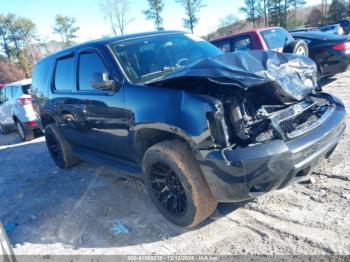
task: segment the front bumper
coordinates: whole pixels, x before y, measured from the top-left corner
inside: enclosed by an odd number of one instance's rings
[[[346,112],[343,104],[334,97],[329,95],[329,99],[336,105],[331,115],[321,125],[310,132],[295,139],[290,141],[274,140],[270,142],[249,147],[231,148],[220,150],[201,151],[201,157],[198,159],[207,182],[215,199],[220,202],[236,202],[251,199],[275,189],[280,189],[305,176],[324,159],[329,157],[336,147],[345,130],[345,118]]]

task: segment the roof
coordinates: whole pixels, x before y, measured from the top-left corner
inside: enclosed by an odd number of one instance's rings
[[[181,33],[185,33],[187,32],[179,31],[173,31],[163,30],[161,31],[156,31],[139,33],[123,35],[124,36],[109,37],[93,40],[75,45],[71,47],[61,50],[50,55],[42,59],[41,60],[41,61],[46,59],[47,58],[54,57],[61,54],[66,53],[70,51],[73,51],[78,48],[93,44],[98,44],[107,45],[111,43],[133,39],[141,37],[153,36],[170,34]]]
[[[239,36],[241,35],[250,34],[267,30],[271,29],[275,29],[280,28],[282,27],[265,27],[267,28],[262,28],[250,30],[237,33],[235,33],[228,35],[219,37],[209,41],[214,42],[229,39],[233,37]]]
[[[8,85],[18,85],[22,86],[24,85],[28,85],[32,83],[32,79],[30,78],[31,79],[26,79],[11,83],[7,84]]]

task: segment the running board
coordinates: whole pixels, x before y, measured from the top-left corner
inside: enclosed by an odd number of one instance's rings
[[[116,171],[120,171],[125,172],[132,176],[139,177],[142,175],[142,169],[138,166],[135,164],[115,158],[99,153],[94,152],[81,148],[75,147],[77,148],[73,148],[73,155],[77,156],[79,158],[85,161],[93,162],[101,165],[110,167]]]

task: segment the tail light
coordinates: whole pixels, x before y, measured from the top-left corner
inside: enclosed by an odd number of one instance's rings
[[[345,42],[337,44],[333,46],[332,45],[333,50],[338,51],[343,51],[349,49],[350,49],[350,42]]]
[[[19,98],[18,97],[17,102],[22,105],[27,105],[32,103],[32,98],[28,97],[30,98]]]
[[[35,121],[29,121],[31,122],[26,122],[26,125],[30,127],[32,127],[37,126],[37,122]]]

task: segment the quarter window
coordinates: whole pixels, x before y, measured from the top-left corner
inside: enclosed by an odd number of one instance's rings
[[[79,56],[79,90],[88,91],[88,90],[92,90],[96,91],[97,90],[93,88],[90,83],[91,77],[94,73],[108,73],[108,71],[105,65],[102,61],[98,54],[95,52],[90,52],[88,53],[84,53]]]
[[[55,86],[55,90],[60,91],[71,91],[75,89],[74,78],[74,57],[72,56],[68,57],[57,60],[56,68],[55,73],[55,80],[54,84]]]

